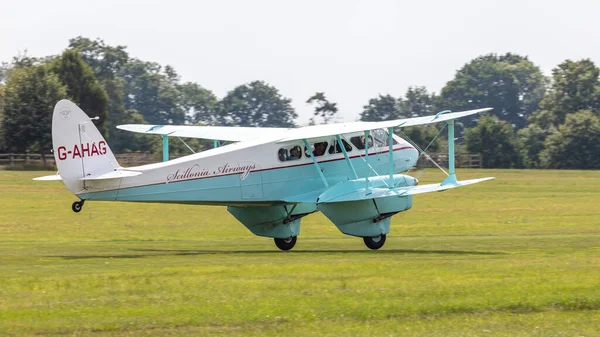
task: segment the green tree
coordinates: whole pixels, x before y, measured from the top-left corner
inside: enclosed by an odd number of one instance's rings
[[[154,152],[155,149],[159,149],[159,153],[163,151],[159,148],[162,144],[161,137],[154,135],[147,135],[121,130],[115,128],[110,141],[111,149],[115,152],[119,153],[124,152],[134,152],[138,151],[147,152]],[[117,123],[113,126],[125,124],[147,124],[143,117],[134,110],[125,110],[118,120],[118,125]]]
[[[127,64],[129,57],[125,46],[112,46],[106,45],[102,39],[97,39],[93,41],[87,38],[80,36],[69,40],[69,48],[75,50],[80,54],[82,58],[93,70],[97,79],[102,83],[108,80],[114,80],[123,67]]]
[[[407,118],[428,115],[436,113],[436,94],[430,94],[425,87],[421,86],[414,87],[410,86],[407,91],[402,99],[402,97],[398,100],[399,110],[398,118]]]
[[[10,76],[14,69],[19,68],[30,67],[34,65],[38,65],[46,63],[52,59],[52,57],[38,58],[29,56],[27,50],[12,58],[11,62],[2,62],[0,65],[0,83],[4,83]]]
[[[386,121],[401,118],[397,100],[393,97],[388,94],[386,95],[379,95],[378,97],[370,99],[367,105],[364,106],[360,116],[360,121]]]
[[[157,63],[140,61],[136,59],[131,59],[123,68],[119,75],[124,80],[124,92],[123,99],[125,109],[134,109],[139,113],[151,124],[184,124],[186,119],[186,112],[179,103],[180,95],[177,85],[178,77],[173,68],[168,66],[164,68]]]
[[[114,79],[104,80],[103,86],[108,98],[108,103],[109,117],[107,127],[111,132],[109,142],[114,152],[121,152],[127,150],[135,151],[141,149],[134,147],[140,143],[128,137],[123,138],[121,136],[124,131],[118,131],[116,128],[117,125],[126,124],[133,124],[135,120],[143,120],[143,116],[135,117],[130,116],[136,114],[135,110],[126,111],[123,104],[123,81],[118,78]],[[135,134],[135,139],[141,139],[140,134]]]
[[[545,141],[548,136],[553,134],[553,139],[558,139],[560,133],[557,129],[562,125],[566,117],[581,110],[588,110],[598,116],[600,112],[600,83],[599,79],[600,71],[590,60],[586,59],[576,62],[567,60],[553,69],[551,86],[540,103],[540,109],[529,118],[530,125],[519,135],[520,151],[525,167],[540,167],[548,165],[541,163],[541,154],[547,144],[553,144]]]
[[[0,84],[1,84],[8,78],[10,74],[11,66],[8,62],[4,62],[0,63]]]
[[[203,123],[204,124],[213,124],[217,123],[216,108],[218,103],[218,99],[211,91],[206,89],[195,83],[189,82],[177,86],[180,93],[180,103],[187,116],[189,121],[193,124]]]
[[[43,155],[52,149],[52,140],[51,129],[53,108],[57,101],[66,97],[67,93],[66,87],[61,82],[58,76],[49,71],[46,66],[36,65],[38,66],[16,68],[7,82],[4,94],[4,117],[2,121],[5,143],[8,150],[20,153],[27,151],[34,151]]]
[[[441,93],[441,99],[443,106],[448,107],[455,111],[489,107],[495,109],[491,112],[500,119],[508,122],[518,129],[525,127],[528,117],[537,110],[538,105],[544,94],[546,80],[539,68],[525,57],[514,54],[508,53],[503,55],[492,54],[481,56],[471,61],[457,71],[455,78],[446,84]],[[471,119],[466,118],[460,121],[467,127],[474,126],[477,116]]]
[[[4,144],[3,119],[4,113],[4,107],[3,109],[4,103],[4,93],[5,87],[4,85],[0,83],[0,153],[4,152],[5,147]]]
[[[315,106],[315,111],[313,115],[310,120],[310,125],[314,125],[317,124],[316,119],[320,117],[323,122],[318,124],[328,124],[334,117],[337,112],[338,112],[337,103],[333,103],[328,100],[325,96],[324,92],[317,92],[306,101],[307,104],[311,104]]]
[[[70,40],[69,47],[78,51],[86,63],[92,67],[97,77],[107,91],[109,86],[119,86],[123,92],[120,96],[122,101],[123,109],[134,109],[143,115],[145,119],[154,124],[165,124],[172,123],[181,124],[185,123],[186,119],[193,123],[204,122],[214,122],[215,118],[214,109],[218,100],[213,93],[192,82],[179,84],[179,76],[173,67],[167,65],[163,67],[156,63],[143,61],[130,58],[124,46],[110,46],[100,39],[92,40],[82,37],[78,37]],[[112,83],[114,80],[121,83]],[[116,102],[111,104],[117,106]]]
[[[9,67],[9,76],[10,74],[10,69],[19,68],[30,67],[35,65],[39,65],[47,62],[51,57],[42,58],[32,57],[28,55],[28,51],[26,49],[23,53],[19,53],[17,56],[13,57],[12,63]]]
[[[472,153],[480,153],[482,156],[483,166],[487,168],[507,168],[520,166],[519,158],[514,138],[514,134],[513,127],[505,121],[500,121],[496,116],[482,116],[479,120],[476,127],[467,130],[465,138],[468,151]]]
[[[397,99],[390,95],[380,95],[376,98],[370,99],[368,105],[364,106],[361,115],[361,121],[382,121],[414,117],[433,114],[436,110],[435,106],[436,96],[433,94],[429,94],[425,87],[414,87],[410,86],[404,96]],[[439,131],[438,129],[432,126],[416,126],[398,129],[397,128],[396,133],[403,137],[408,138],[423,149],[435,138]],[[444,135],[440,136],[431,145],[427,151],[432,152],[440,151]]]
[[[114,129],[116,125],[134,123],[171,124],[184,124],[185,122],[211,124],[218,122],[215,110],[218,101],[212,92],[194,83],[189,82],[182,85],[175,69],[169,66],[163,67],[155,62],[146,62],[129,57],[125,46],[110,46],[100,39],[93,40],[83,37],[77,37],[70,40],[69,47],[77,51],[92,68],[109,97],[109,126],[113,131],[109,141],[115,151],[146,151],[150,149],[160,149],[160,142],[155,144],[156,137],[148,139],[142,135]],[[171,142],[171,147],[179,147],[179,142]],[[188,150],[181,144],[183,150]]]
[[[437,95],[429,93],[425,87],[421,86],[409,86],[405,94],[397,99],[390,95],[380,95],[376,98],[370,99],[368,104],[364,106],[360,118],[361,121],[381,121],[408,118],[433,114],[436,112],[436,107]]]
[[[560,125],[557,130],[551,133],[545,140],[545,148],[540,154],[542,166],[547,168],[570,169],[600,169],[600,120],[594,113],[589,110],[583,110],[576,113],[568,114],[564,124]]]
[[[545,130],[558,126],[563,123],[567,115],[582,110],[590,110],[597,114],[600,112],[600,70],[590,59],[586,59],[579,61],[575,61],[567,60],[552,70],[552,85],[540,103],[540,110],[536,112],[530,121]]]
[[[156,142],[160,143],[160,137],[130,132],[116,129],[116,125],[129,124],[147,124],[143,117],[133,109],[125,110],[122,103],[122,97],[123,91],[120,79],[117,78],[113,80],[106,80],[105,85],[106,91],[109,98],[109,105],[110,117],[108,125],[111,130],[111,136],[109,142],[111,147],[114,152],[132,152],[136,151],[151,152]]]
[[[230,92],[219,102],[218,107],[219,116],[222,123],[230,125],[265,127],[294,127],[294,120],[297,116],[291,104],[291,99],[283,97],[275,87],[269,85],[262,81],[255,81],[248,84],[240,85]]]
[[[72,50],[66,50],[61,56],[57,58],[49,64],[50,69],[58,76],[61,81],[67,88],[67,96],[91,117],[97,116],[100,118],[97,124],[98,129],[103,135],[107,135],[108,99],[107,95],[102,86],[98,83],[92,70],[81,58],[77,52]]]
[[[518,131],[517,136],[517,145],[519,153],[523,166],[527,168],[540,168],[540,160],[539,155],[544,148],[544,142],[547,135],[547,132],[542,129],[536,124],[532,124],[527,127]]]
[[[104,89],[107,94],[108,100],[108,120],[107,127],[111,132],[109,142],[113,151],[117,152],[140,151],[151,151],[156,137],[149,137],[145,135],[115,129],[117,125],[126,124],[142,124],[147,123],[142,116],[133,109],[127,110],[124,104],[124,85],[125,81],[121,76],[121,71],[127,64],[130,59],[125,46],[109,46],[102,39],[91,40],[81,36],[69,40],[69,47],[79,53],[85,63],[91,67],[97,79]]]

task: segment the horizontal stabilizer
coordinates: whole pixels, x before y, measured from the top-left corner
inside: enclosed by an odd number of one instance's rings
[[[54,174],[56,175],[51,175],[39,177],[34,178],[33,180],[40,181],[58,181],[62,180],[61,176],[58,174]]]
[[[473,180],[456,181],[455,183],[447,184],[431,184],[415,186],[410,188],[406,189],[398,195],[412,195],[433,192],[437,192],[444,191],[450,189],[464,186],[478,183],[494,179],[494,177],[485,177],[487,178],[471,179]]]
[[[133,171],[115,170],[117,171],[112,171],[108,173],[103,174],[96,176],[89,176],[82,178],[79,179],[81,180],[104,180],[117,179],[121,178],[137,176],[142,174],[142,172]]]

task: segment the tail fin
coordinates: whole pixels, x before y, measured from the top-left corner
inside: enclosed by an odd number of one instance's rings
[[[67,187],[73,194],[79,194],[87,188],[85,179],[100,176],[118,170],[120,167],[105,140],[89,117],[75,104],[67,100],[61,100],[55,105],[52,122],[52,135],[54,155],[60,176]]]

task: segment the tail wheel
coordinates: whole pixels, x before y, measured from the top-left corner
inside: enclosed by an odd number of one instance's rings
[[[375,237],[363,237],[364,242],[367,247],[373,250],[376,250],[382,247],[385,243],[386,239],[386,236],[387,235],[383,234]]]
[[[278,238],[274,238],[274,241],[277,247],[281,250],[286,251],[292,249],[295,245],[297,240],[297,236],[290,236],[290,237],[282,239]]]
[[[80,201],[75,202],[72,204],[72,208],[73,212],[77,213],[81,211],[84,203],[84,200],[82,200]]]

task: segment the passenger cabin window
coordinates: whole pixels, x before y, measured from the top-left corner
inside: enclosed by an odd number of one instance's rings
[[[290,145],[292,146],[283,147],[278,150],[278,158],[281,162],[301,159],[302,155],[301,147],[297,145]]]
[[[335,139],[330,142],[330,146],[328,152],[330,154],[338,153],[342,153],[342,150],[339,144],[336,139]],[[342,139],[342,142],[346,151],[347,152],[352,151],[352,149],[351,145],[346,142],[346,140]]]
[[[364,150],[365,148],[365,136],[355,136],[350,139],[350,142],[359,150]],[[369,143],[368,145],[370,149],[373,145],[373,139],[371,135],[369,135]]]
[[[305,146],[305,154],[307,157],[311,157],[311,152],[316,157],[318,157],[324,155],[326,151],[328,143],[326,142],[315,142],[317,143],[310,144],[311,147],[310,152]]]

